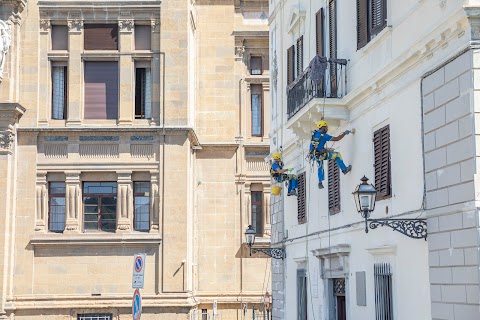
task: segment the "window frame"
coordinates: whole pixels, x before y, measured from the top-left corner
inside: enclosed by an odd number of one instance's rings
[[[57,181],[53,181],[48,183],[48,231],[50,232],[59,233],[63,233],[65,229],[66,221],[66,184],[65,182]],[[63,195],[64,202],[64,206],[63,204],[64,209],[63,216],[64,216],[63,229],[57,229],[53,230],[51,227],[52,221],[52,215],[54,215],[51,209],[52,209],[52,198],[62,198]],[[52,184],[63,184],[64,193],[53,193],[52,190],[53,189]],[[62,206],[55,205],[55,207],[60,207]]]
[[[51,61],[51,97],[50,101],[51,105],[51,120],[66,120],[68,116],[67,111],[68,113],[68,61]],[[60,118],[54,118],[54,98],[56,93],[55,89],[54,74],[54,68],[63,68],[64,79],[63,82],[63,116]]]
[[[135,231],[144,232],[150,232],[151,216],[150,208],[151,204],[151,197],[150,199],[151,191],[151,182],[147,181],[134,181],[133,184],[133,209],[134,207],[133,214],[133,228]],[[148,219],[147,224],[149,226],[145,229],[136,228],[137,224],[136,199],[137,197],[141,197],[148,198]],[[148,186],[148,195],[145,195],[145,191],[143,194],[137,192],[137,188],[136,184],[140,184],[138,183],[146,183]],[[140,221],[143,222],[145,221]]]
[[[376,199],[377,201],[387,199],[392,197],[391,161],[391,154],[390,131],[390,125],[388,124],[378,129],[373,132],[373,142],[374,174],[375,186],[377,190]],[[386,165],[387,167],[387,172],[381,169]],[[387,146],[384,146],[385,140],[387,141]],[[383,193],[382,189],[386,189]],[[387,154],[383,153],[387,152]]]
[[[117,194],[118,190],[118,183],[115,181],[83,181],[82,184],[82,197],[83,213],[82,211],[83,217],[83,230],[87,232],[104,232],[115,233],[117,227],[117,223],[118,215],[117,217],[118,202],[118,198]],[[105,198],[110,197],[115,199],[115,228],[112,230],[103,230],[102,227],[102,199]],[[88,229],[84,226],[86,222],[94,222],[92,221],[85,221],[85,208],[89,206],[85,204],[85,198],[88,197],[92,198],[96,196],[97,200],[96,207],[97,205],[97,229]],[[115,187],[111,187],[117,190],[113,193],[85,193],[85,183],[110,183],[115,184]],[[92,213],[86,213],[89,214],[94,214]]]
[[[249,67],[250,75],[262,75],[263,73],[263,60],[262,56],[260,56],[252,55],[250,58],[250,63]],[[258,59],[259,61],[259,63],[260,69],[253,69],[253,64],[252,60],[254,59]],[[254,72],[254,70],[258,70],[258,74],[257,72]]]
[[[264,220],[263,203],[263,192],[261,191],[251,191],[251,201],[250,205],[251,217],[252,225],[256,232],[256,236],[259,237],[263,237],[264,229],[264,225],[263,218]],[[254,194],[259,195],[259,201],[254,201]],[[258,210],[259,207],[260,211],[260,215],[258,212],[254,212],[254,204]],[[254,221],[254,215],[255,217],[255,224]],[[260,224],[260,227],[258,227],[258,224]],[[260,222],[259,219],[259,214],[260,216]]]
[[[252,137],[263,137],[264,131],[264,109],[263,102],[264,98],[263,89],[263,85],[261,84],[251,84],[250,87],[251,111],[250,109],[251,117],[251,128],[250,132]],[[254,120],[254,114],[253,109],[254,105],[253,100],[254,102],[254,96],[258,96],[259,98],[259,115],[258,113],[259,119],[259,133],[254,133],[254,123],[253,118]],[[258,91],[253,89],[255,88],[259,88],[258,93],[254,93],[254,91]]]
[[[328,162],[328,195],[329,215],[335,215],[341,211],[341,203],[340,180],[340,170],[335,160],[331,159]]]
[[[298,175],[298,184],[297,205],[297,218],[298,224],[303,224],[307,222],[307,216],[306,212],[307,208],[306,193],[306,172],[303,172]]]

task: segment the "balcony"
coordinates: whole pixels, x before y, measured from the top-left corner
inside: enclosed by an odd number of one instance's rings
[[[301,135],[305,134],[309,135],[315,123],[323,117],[334,127],[340,125],[340,120],[349,120],[349,111],[343,98],[347,93],[347,83],[346,70],[347,60],[341,59],[327,60],[321,57],[315,57],[312,61],[307,69],[287,88],[287,108],[288,120],[287,127],[293,130],[297,134]]]

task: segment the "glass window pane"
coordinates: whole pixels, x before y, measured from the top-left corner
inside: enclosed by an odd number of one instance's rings
[[[262,113],[261,106],[261,96],[258,94],[252,94],[251,100],[252,104],[252,124],[251,122],[252,128],[252,135],[261,135],[261,117],[262,119],[261,111]]]
[[[94,221],[96,222],[85,222],[84,225],[84,229],[89,230],[97,230],[98,228],[98,222]]]

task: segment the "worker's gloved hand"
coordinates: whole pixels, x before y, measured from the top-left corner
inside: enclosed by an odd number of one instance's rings
[[[290,172],[294,170],[294,168],[288,168],[287,170]]]
[[[345,130],[344,133],[344,135],[347,135],[351,133],[351,131],[349,130]]]

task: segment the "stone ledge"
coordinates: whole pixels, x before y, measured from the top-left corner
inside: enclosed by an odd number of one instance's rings
[[[83,233],[79,234],[46,234],[33,236],[30,240],[30,244],[35,247],[54,246],[89,245],[93,246],[104,245],[127,245],[150,244],[160,244],[162,240],[160,234],[124,234]]]

